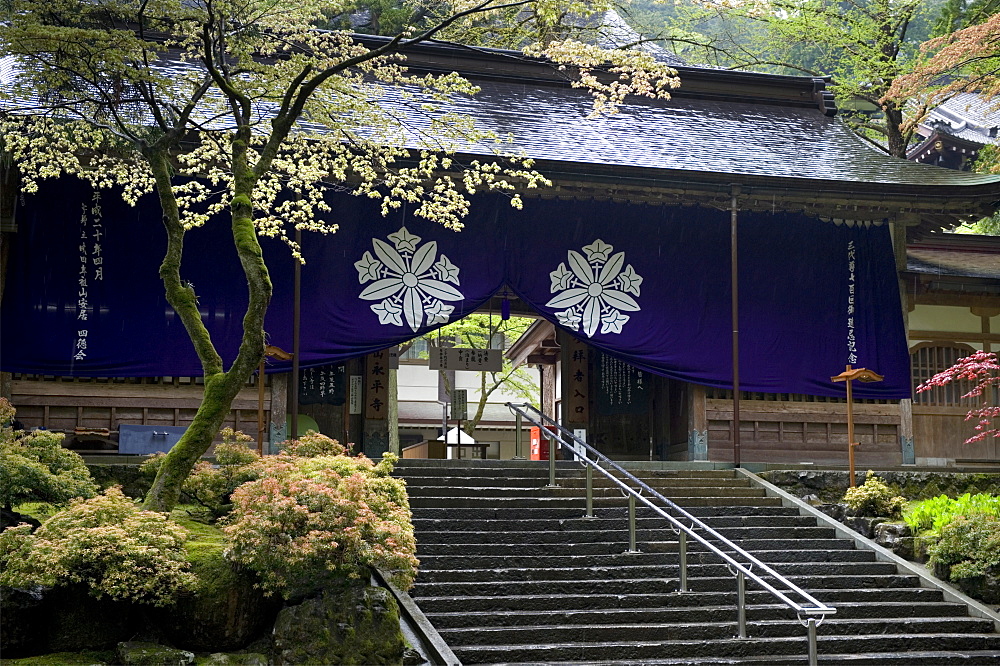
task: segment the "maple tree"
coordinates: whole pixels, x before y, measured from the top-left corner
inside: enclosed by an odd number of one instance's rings
[[[176,502],[185,478],[212,443],[234,399],[258,365],[265,349],[264,317],[273,289],[257,236],[281,237],[301,260],[292,229],[330,233],[337,229],[337,212],[323,195],[330,189],[348,189],[381,202],[383,214],[406,203],[417,215],[459,230],[476,191],[504,192],[519,207],[521,191],[549,183],[498,136],[478,129],[471,119],[442,109],[449,98],[474,94],[477,87],[454,72],[419,76],[406,70],[405,53],[427,41],[487,24],[494,33],[515,29],[517,42],[530,46],[532,34],[546,36],[531,52],[572,68],[579,84],[594,91],[595,113],[610,112],[627,92],[664,98],[677,83],[675,72],[642,52],[608,51],[570,39],[553,39],[553,26],[567,15],[588,15],[608,8],[608,0],[584,3],[571,0],[463,0],[441,7],[441,15],[415,29],[405,28],[388,39],[363,41],[347,32],[315,29],[355,6],[349,2],[314,0],[278,3],[267,0],[11,0],[0,28],[0,51],[17,74],[0,91],[0,151],[16,168],[22,191],[35,192],[41,180],[70,174],[98,188],[119,187],[126,203],[152,191],[159,200],[168,246],[159,269],[167,299],[186,329],[204,371],[204,397],[193,421],[165,459],[145,501],[146,508],[167,512]],[[228,224],[249,295],[238,354],[226,364],[201,320],[194,286],[183,279],[182,258],[186,231],[204,224]],[[422,123],[382,102],[389,89]],[[516,8],[531,19],[511,24],[499,19]],[[462,149],[487,155],[464,163],[454,157]],[[596,75],[607,66],[614,78]]]
[[[1000,436],[1000,401],[997,396],[1000,391],[1000,364],[997,353],[993,352],[978,351],[971,355],[958,360],[953,366],[933,376],[917,388],[918,393],[928,391],[960,381],[975,382],[971,389],[961,396],[965,398],[981,398],[981,404],[967,413],[966,420],[979,419],[975,428],[976,432],[966,443],[981,441],[989,437]]]

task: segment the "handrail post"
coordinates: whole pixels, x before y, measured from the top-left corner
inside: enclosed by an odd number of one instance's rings
[[[625,552],[630,553],[639,553],[636,544],[636,508],[635,495],[629,493],[628,500],[628,511],[629,533],[629,549]]]
[[[584,518],[591,519],[596,518],[596,517],[593,511],[593,468],[591,464],[586,464],[586,513]]]
[[[559,440],[557,437],[552,437],[548,439],[549,475],[549,483],[547,488],[554,488],[559,487],[556,481],[556,454],[558,450]],[[540,438],[545,435],[541,434],[546,432],[545,429],[540,428]]]
[[[738,638],[747,638],[746,621],[745,594],[745,575],[742,570],[737,573],[737,606]]]
[[[686,534],[683,530],[679,532],[679,592],[688,592],[687,577],[687,543]]]
[[[809,666],[818,666],[817,632],[816,633],[817,626],[816,619],[811,617],[807,621],[808,653],[808,660]]]
[[[516,419],[515,444],[515,454],[513,459],[518,460],[524,460],[523,451],[523,417],[521,411],[519,410],[515,413]]]

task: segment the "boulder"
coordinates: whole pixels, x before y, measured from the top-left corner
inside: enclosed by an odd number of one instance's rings
[[[223,562],[222,570],[213,572],[214,576],[207,578],[204,571],[198,571],[201,576],[201,583],[196,593],[183,596],[173,606],[151,611],[151,615],[155,624],[171,644],[197,652],[228,652],[244,648],[252,641],[262,635],[273,623],[280,606],[279,600],[266,597],[254,586],[255,578],[232,570],[228,562]]]
[[[402,661],[405,645],[400,627],[398,609],[395,601],[386,589],[353,585],[340,589],[325,589],[320,595],[281,610],[275,623],[273,634],[274,662],[277,666],[300,664],[398,664]]]
[[[196,666],[268,666],[269,662],[268,657],[260,653],[249,652],[245,653],[213,653],[205,657],[198,658],[196,662]]]
[[[42,588],[19,589],[4,587],[0,587],[0,608],[2,608],[3,628],[0,632],[0,653],[7,657],[16,657],[24,655],[37,654],[44,651],[47,640],[46,626],[42,620],[43,614],[42,606],[44,597]]]
[[[62,652],[111,649],[117,644],[132,637],[141,624],[142,615],[133,604],[108,598],[96,598],[90,595],[89,588],[81,584],[76,584],[44,590],[42,625],[47,628],[47,651]]]
[[[195,655],[190,652],[164,646],[157,643],[147,642],[130,641],[120,643],[117,648],[117,655],[119,662],[122,666],[188,666],[194,663]]]
[[[849,516],[842,519],[842,523],[865,537],[870,538],[874,536],[876,526],[889,520],[883,517],[875,518],[860,516]]]
[[[874,541],[905,559],[915,559],[915,540],[911,530],[905,523],[885,523],[875,525]]]

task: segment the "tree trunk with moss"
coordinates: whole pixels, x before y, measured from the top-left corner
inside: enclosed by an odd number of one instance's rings
[[[163,213],[162,219],[167,235],[167,249],[160,270],[168,301],[178,314],[193,343],[204,373],[204,396],[192,422],[165,458],[145,499],[144,509],[169,512],[179,499],[182,485],[199,459],[209,449],[231,408],[232,402],[246,383],[263,356],[264,346],[263,320],[272,294],[272,286],[253,222],[251,197],[256,178],[246,163],[246,146],[250,128],[243,128],[233,143],[234,169],[239,175],[234,181],[234,193],[230,205],[233,241],[247,282],[249,301],[243,321],[243,334],[237,357],[227,371],[199,314],[196,294],[192,285],[182,280],[180,272],[185,230],[181,224],[177,203],[171,188],[170,167],[166,150],[151,148],[146,150],[146,157],[152,168]]]

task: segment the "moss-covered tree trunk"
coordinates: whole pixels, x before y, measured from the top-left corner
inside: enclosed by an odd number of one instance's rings
[[[167,236],[167,249],[160,270],[168,301],[181,319],[198,355],[204,374],[204,396],[192,423],[167,455],[145,499],[144,508],[164,512],[171,510],[178,501],[182,485],[199,459],[209,448],[231,408],[232,403],[262,358],[264,347],[263,321],[271,297],[272,287],[253,222],[251,201],[256,175],[246,162],[246,150],[249,127],[239,131],[233,145],[234,188],[230,204],[233,242],[247,281],[249,302],[243,321],[243,334],[237,357],[227,371],[211,339],[209,332],[201,320],[194,288],[181,278],[181,261],[185,231],[181,224],[177,203],[171,188],[170,167],[166,150],[151,148],[146,150],[146,157],[152,168],[163,213],[163,222]]]

